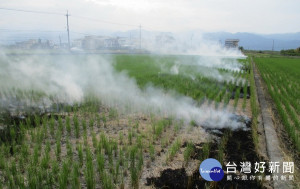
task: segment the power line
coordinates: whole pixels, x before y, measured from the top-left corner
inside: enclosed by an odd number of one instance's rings
[[[30,10],[17,9],[9,8],[0,7],[1,10],[15,11],[22,12],[31,13],[44,14],[59,15],[64,15],[63,13],[53,12],[38,11]]]
[[[2,28],[1,30],[0,28],[0,32],[50,32],[48,33],[54,32],[52,33],[65,32],[61,30],[62,31],[48,30],[30,30],[16,29],[10,29]]]
[[[107,20],[99,19],[88,17],[79,16],[75,15],[72,15],[73,18],[75,18],[87,20],[96,22],[100,22],[108,24],[118,25],[125,26],[135,27],[139,27],[139,25],[137,25],[125,23],[112,22]],[[16,11],[21,12],[31,13],[42,14],[58,15],[62,16],[66,16],[65,14],[56,12],[52,12],[40,11],[30,10],[18,9],[10,8],[0,7],[0,10]],[[146,28],[151,29],[148,27],[142,26],[144,27],[142,28]],[[70,16],[69,14],[68,16]]]

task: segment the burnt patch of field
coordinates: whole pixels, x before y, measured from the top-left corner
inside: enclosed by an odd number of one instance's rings
[[[256,188],[265,188],[266,184],[255,179],[250,181],[249,175],[254,175],[254,163],[260,161],[255,149],[250,128],[251,126],[251,121],[246,124],[248,129],[241,130],[217,129],[208,131],[214,136],[210,143],[204,143],[194,144],[194,152],[190,158],[200,160],[200,164],[204,159],[211,158],[220,159],[220,145],[226,136],[226,146],[225,144],[222,158],[223,169],[225,174],[223,179],[218,182],[208,182],[201,177],[199,171],[199,166],[195,168],[194,172],[190,174],[186,171],[184,167],[177,169],[166,169],[162,171],[159,177],[153,177],[147,178],[146,185],[155,187],[156,188],[203,188],[207,187],[212,188],[241,188],[245,189]],[[239,166],[240,163],[245,161],[251,162],[253,164],[251,174],[248,174],[247,180],[243,180],[241,179],[244,174],[237,168],[237,172],[228,174],[227,172],[226,165],[229,162],[235,162]],[[229,176],[233,180],[228,180]]]

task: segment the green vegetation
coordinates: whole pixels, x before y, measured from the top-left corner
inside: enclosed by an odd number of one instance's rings
[[[300,59],[282,58],[255,58],[254,60],[259,69],[261,75],[267,86],[270,95],[275,103],[276,108],[278,112],[282,122],[291,140],[294,144],[296,149],[300,152],[300,126],[299,122],[300,112],[300,104],[299,100],[300,92],[299,78],[300,72]]]
[[[147,167],[161,163],[162,165],[171,164],[174,159],[184,159],[184,163],[188,166],[195,153],[195,144],[189,142],[183,147],[183,141],[190,141],[189,134],[194,135],[193,131],[199,129],[196,120],[187,123],[174,117],[168,117],[162,112],[154,114],[149,109],[149,113],[127,114],[119,110],[117,105],[109,107],[102,104],[100,99],[87,95],[81,102],[70,105],[62,105],[61,111],[49,113],[29,115],[19,123],[15,123],[7,118],[0,119],[1,123],[9,126],[5,137],[0,139],[0,187],[7,188],[112,188],[138,188],[140,184],[140,179],[143,172]],[[196,56],[161,56],[139,55],[114,55],[116,71],[127,71],[130,77],[134,78],[141,89],[146,89],[150,84],[169,92],[167,95],[179,96],[178,94],[190,97],[195,100],[195,106],[200,107],[204,104],[213,108],[221,110],[235,106],[235,109],[245,108],[249,101],[245,96],[241,98],[241,91],[246,94],[250,74],[246,69],[238,71],[201,66],[208,73],[213,70],[219,72],[222,77],[230,76],[230,80],[216,78],[212,76],[206,76],[197,71],[197,65],[188,64],[180,66],[178,75],[165,70],[170,70],[177,60],[189,63],[196,61]],[[21,91],[13,89],[0,93],[0,97],[14,95],[18,98],[25,96],[32,101],[43,98],[46,94],[36,91]],[[199,143],[204,143],[198,158],[200,161],[209,157],[210,153],[211,143],[198,136]],[[217,155],[220,161],[224,160],[224,152],[229,134],[226,134],[220,141]],[[249,59],[238,61],[245,68],[249,67]],[[61,105],[53,103],[53,107],[56,108]],[[126,108],[131,109],[130,104]]]
[[[172,160],[180,148],[181,146],[181,141],[180,139],[176,139],[174,143],[172,145],[168,151],[167,159],[167,163],[169,161],[173,161]]]
[[[281,55],[290,56],[300,56],[300,47],[296,49],[281,50],[280,53]]]
[[[250,76],[250,99],[252,115],[252,136],[256,151],[258,152],[259,146],[258,148],[259,143],[258,130],[258,124],[259,106],[257,101],[256,86],[254,78],[253,65],[253,64],[251,61],[251,68],[249,78]],[[251,60],[252,62],[252,57]]]
[[[190,158],[194,151],[194,144],[192,142],[188,142],[186,147],[184,151],[184,161],[187,163],[190,159]]]
[[[206,77],[199,73],[199,69],[203,72],[209,73],[214,72],[216,68],[209,68],[204,66],[199,68],[199,65],[196,64],[198,56],[158,56],[140,55],[136,56],[128,55],[119,55],[115,57],[115,68],[119,71],[125,71],[136,80],[137,84],[142,88],[146,88],[150,84],[161,88],[165,90],[174,90],[182,95],[189,96],[195,100],[199,101],[201,103],[206,99],[213,100],[220,103],[226,96],[230,96],[233,92],[235,85],[243,87],[242,83],[226,80],[222,81],[215,79],[213,75]],[[234,76],[234,78],[246,78],[247,72],[239,71],[233,71],[225,69],[218,69],[219,73],[226,78],[227,74]],[[170,69],[175,65],[175,62],[183,62],[184,64],[180,66],[179,74],[170,73]],[[243,65],[247,65],[248,61],[242,60],[239,62]],[[188,75],[180,74],[180,72],[189,73]]]

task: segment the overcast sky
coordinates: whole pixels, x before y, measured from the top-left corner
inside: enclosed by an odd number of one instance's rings
[[[65,14],[67,9],[71,15],[70,20],[70,30],[77,32],[89,32],[102,30],[121,31],[136,29],[139,24],[148,30],[175,32],[194,30],[208,32],[226,31],[229,32],[249,32],[269,34],[270,33],[287,33],[300,31],[300,0],[26,0],[0,0],[0,7],[27,10],[53,12]],[[62,15],[55,15],[39,14],[1,10],[0,8],[0,31],[4,29],[15,30],[50,30],[65,31],[66,27],[66,18]],[[85,19],[77,18],[79,17],[86,17],[116,23],[129,24],[125,25],[110,24],[103,22],[97,22]]]

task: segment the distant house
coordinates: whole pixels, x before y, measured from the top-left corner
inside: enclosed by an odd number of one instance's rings
[[[43,43],[41,39],[31,39],[29,40],[20,42],[16,42],[15,47],[23,49],[49,49],[54,47],[54,43],[51,41],[47,40],[44,42]]]
[[[239,39],[226,39],[225,42],[225,47],[228,48],[238,48]]]
[[[25,49],[29,49],[33,48],[33,46],[37,45],[40,41],[35,39],[31,39],[29,40],[20,42],[16,42],[16,45],[14,45],[18,48]]]
[[[130,47],[130,44],[128,38],[121,37],[117,37],[99,36],[86,36],[82,39],[78,39],[73,42],[73,46],[79,47],[86,50],[90,50],[107,49],[125,49]]]

